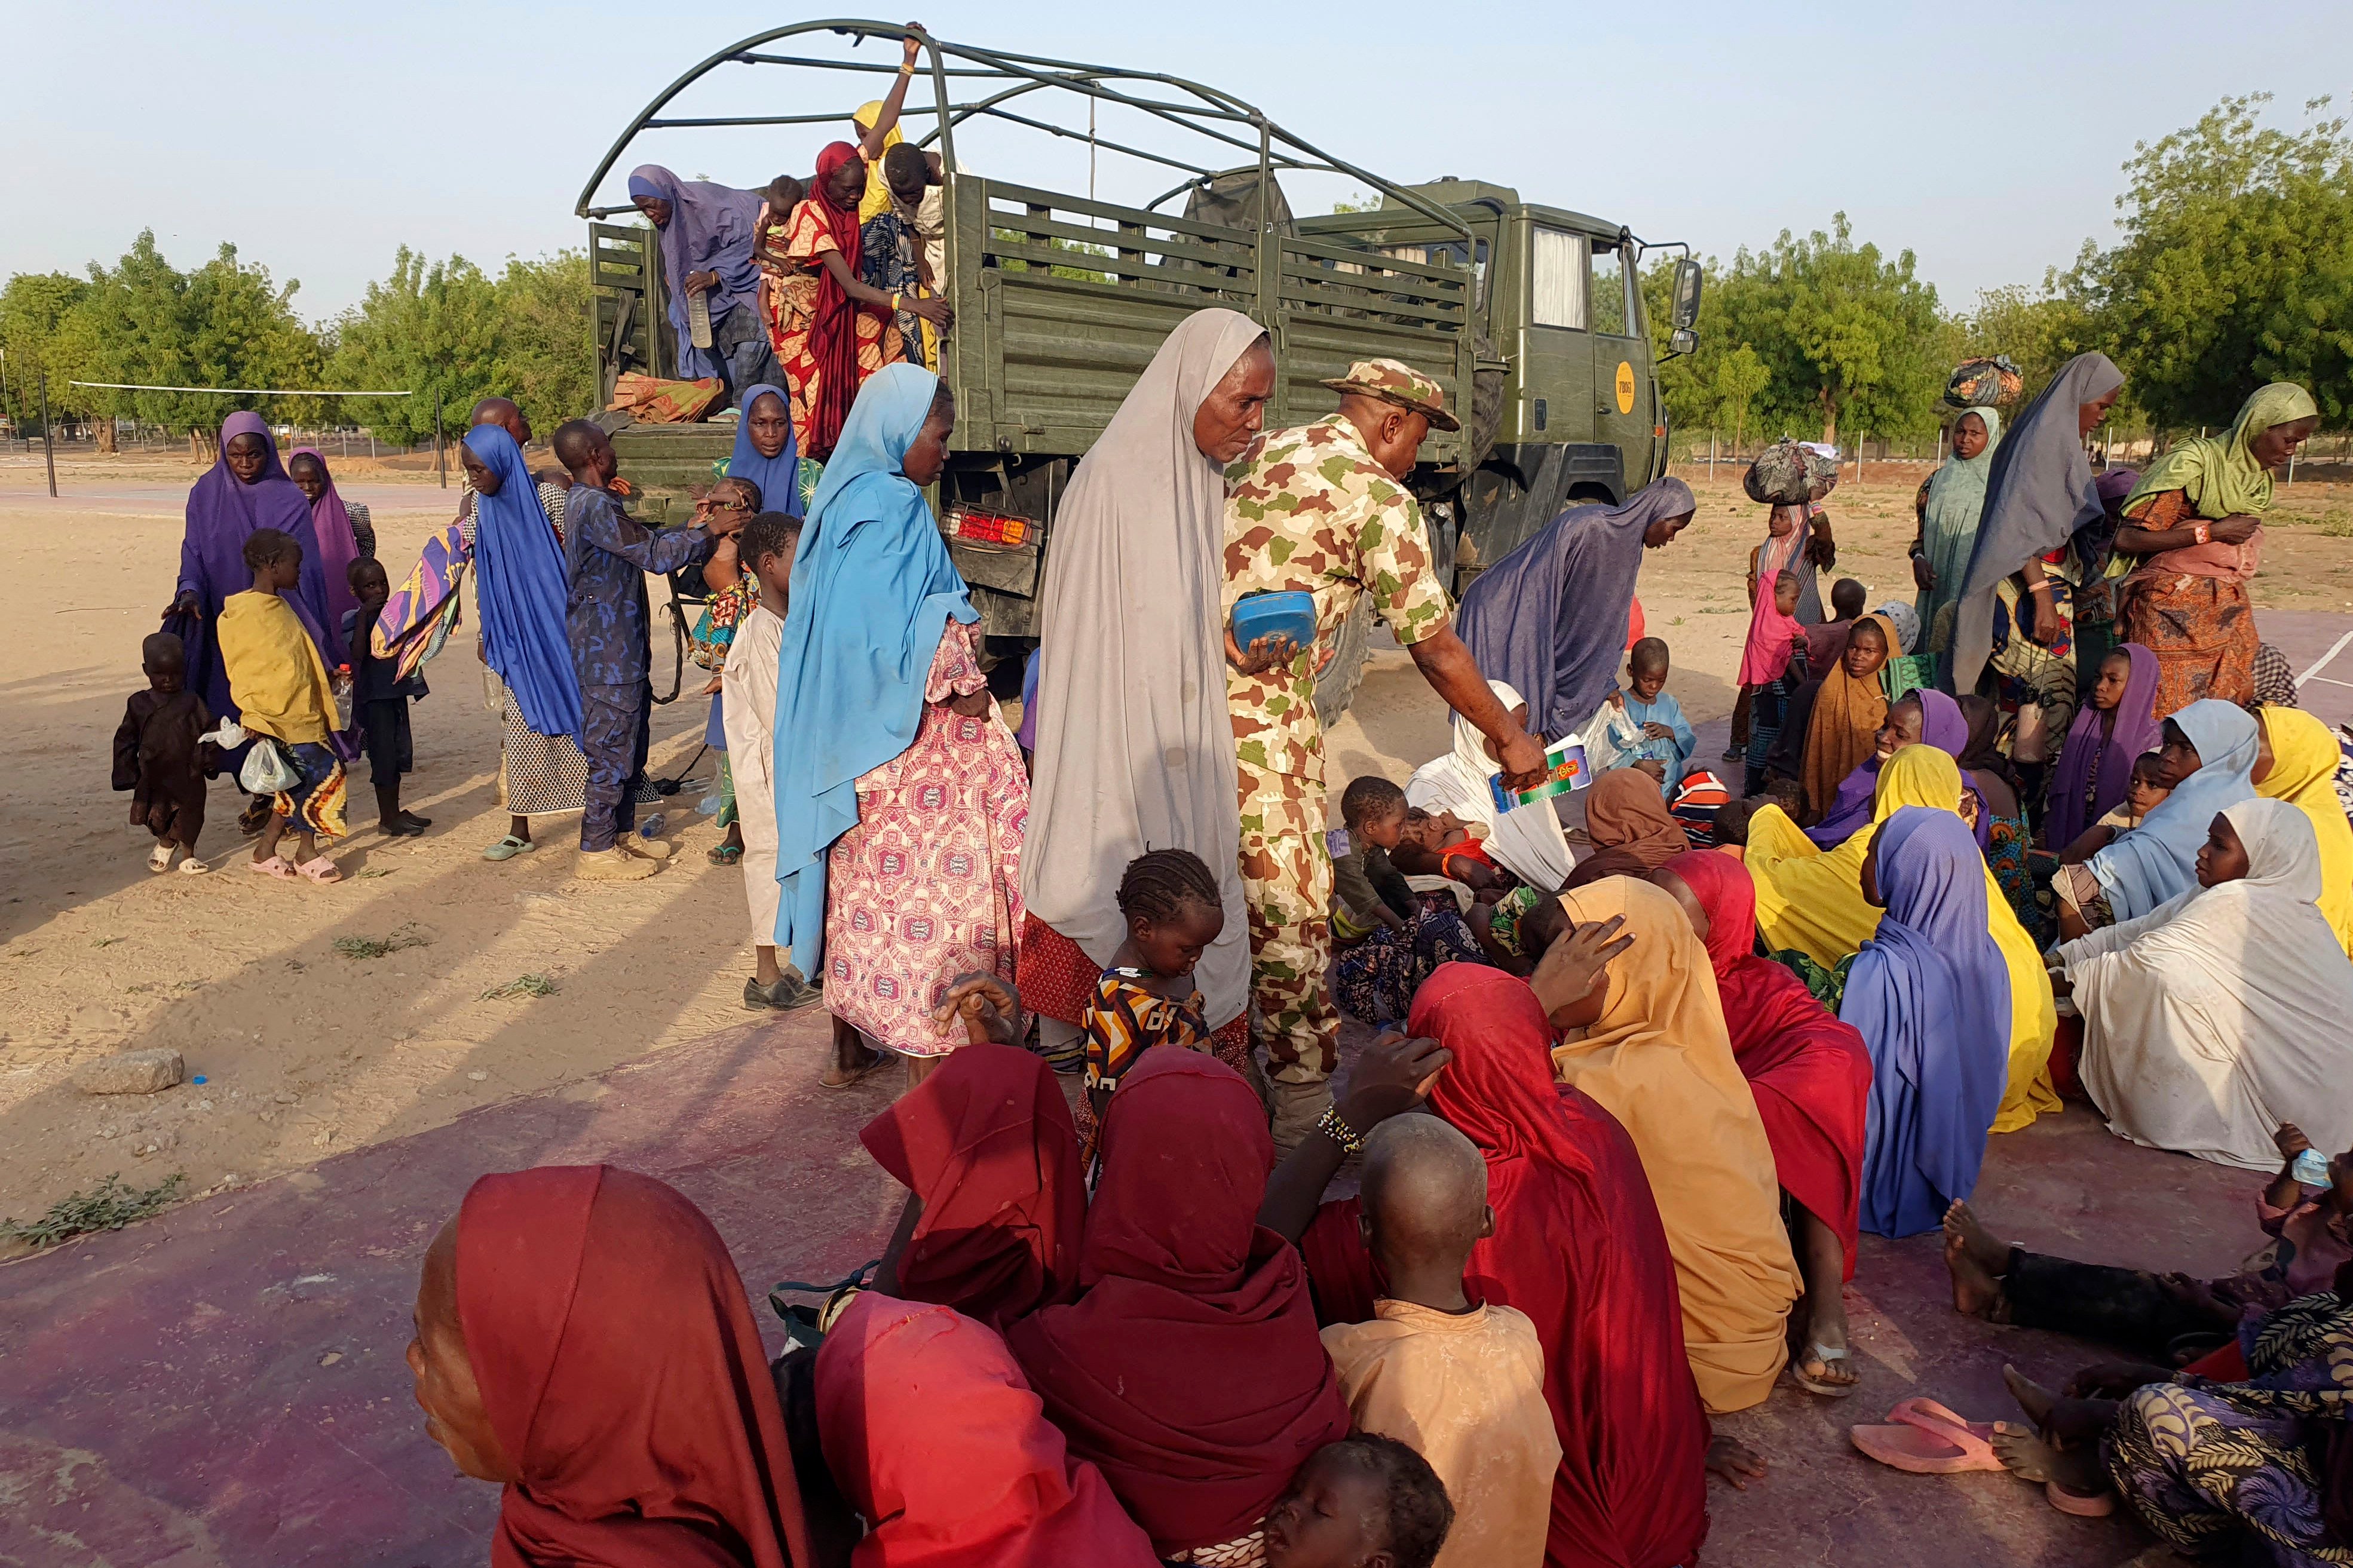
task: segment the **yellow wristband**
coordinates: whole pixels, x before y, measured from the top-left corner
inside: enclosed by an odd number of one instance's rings
[[[914,73],[916,68],[913,63],[903,62],[899,70],[899,75],[910,77]]]
[[[892,313],[897,313],[901,309],[902,298],[902,294],[894,291],[891,296],[889,308]]]

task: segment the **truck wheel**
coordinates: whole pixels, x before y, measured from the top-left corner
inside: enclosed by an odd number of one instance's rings
[[[1314,698],[1320,725],[1327,730],[1347,711],[1360,686],[1372,619],[1371,602],[1361,596],[1337,636],[1335,655],[1318,678]]]

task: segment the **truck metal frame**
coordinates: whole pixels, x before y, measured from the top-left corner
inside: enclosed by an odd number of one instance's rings
[[[1060,491],[1168,331],[1194,310],[1222,305],[1266,325],[1279,366],[1270,429],[1328,414],[1333,395],[1317,384],[1360,358],[1395,356],[1434,377],[1468,416],[1461,433],[1432,432],[1414,477],[1445,572],[1476,573],[1577,496],[1619,499],[1663,470],[1666,439],[1635,273],[1642,246],[1628,231],[1580,215],[1521,204],[1514,192],[1457,181],[1403,186],[1322,151],[1231,94],[1162,73],[1083,64],[921,37],[931,101],[902,107],[906,139],[941,154],[948,219],[943,294],[957,317],[942,343],[941,373],[956,395],[957,421],[938,500],[944,529],[993,637],[1034,637],[1036,594]],[[878,21],[832,18],[771,29],[712,54],[669,85],[618,136],[583,188],[575,211],[588,220],[604,392],[624,368],[675,373],[659,255],[646,228],[597,222],[631,207],[594,205],[596,192],[640,134],[677,129],[846,124],[847,111],[709,117],[668,115],[678,96],[724,67],[771,65],[895,78],[896,63],[823,58],[775,47],[810,34],[900,42],[907,29]],[[1182,176],[1141,208],[1097,201],[962,170],[955,151],[957,128],[984,118],[1072,141]],[[648,516],[666,517],[690,484],[708,482],[731,426],[637,426],[615,437]],[[1111,140],[1042,118],[1040,93],[1067,93],[1188,132],[1228,160],[1224,167]],[[1568,331],[1530,308],[1532,280],[1567,300],[1531,247],[1543,243],[1546,257],[1617,258],[1618,305],[1577,274],[1577,308],[1584,358],[1569,353]],[[1293,219],[1278,180],[1290,172],[1339,175],[1379,195],[1378,210]],[[1596,398],[1603,339],[1583,326],[1615,326],[1613,400]],[[1344,649],[1343,692],[1353,692],[1356,651]],[[1184,196],[1187,214],[1161,210]]]

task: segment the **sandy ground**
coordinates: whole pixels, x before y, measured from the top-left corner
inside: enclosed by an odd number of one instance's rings
[[[189,468],[175,456],[67,459],[51,501],[37,456],[0,455],[0,616],[13,656],[0,682],[0,724],[15,760],[0,835],[0,1214],[21,1221],[114,1173],[142,1184],[185,1171],[190,1194],[301,1167],[327,1153],[442,1124],[470,1106],[570,1082],[744,1019],[738,995],[751,960],[740,873],[703,859],[719,834],[693,807],[712,774],[706,757],[666,808],[676,863],[645,883],[579,885],[571,879],[574,818],[542,818],[538,852],[495,865],[480,855],[505,828],[496,800],[497,721],[464,639],[427,670],[434,694],[413,710],[417,761],[405,802],[435,823],[424,838],[387,842],[374,832],[373,795],[355,780],[353,836],[332,852],[348,879],[339,886],[289,885],[245,874],[234,791],[217,784],[201,849],[218,870],[204,879],[147,874],[148,835],[124,826],[128,799],[106,790],[111,737],[139,677],[137,645],[172,594]],[[1674,646],[1673,689],[1696,722],[1728,714],[1745,619],[1740,574],[1762,523],[1728,468],[1689,475],[1703,498],[1698,519],[1673,547],[1647,558],[1640,588],[1651,631]],[[2263,602],[2311,610],[2353,608],[2353,484],[2304,481],[2284,495],[2259,594]],[[1446,747],[1445,713],[1399,651],[1377,652],[1356,708],[1331,738],[1335,788],[1359,772],[1405,773]],[[1843,574],[1862,577],[1877,603],[1912,592],[1903,560],[1921,467],[1889,463],[1842,487],[1833,505]],[[346,494],[373,507],[383,557],[399,573],[456,504],[425,475],[355,461],[338,469]],[[142,1046],[173,1046],[206,1081],[145,1098],[86,1098],[67,1081],[78,1063]],[[705,716],[691,667],[687,697],[656,712],[652,771],[672,777],[694,752]],[[339,956],[336,939],[402,936],[418,943],[372,960]],[[488,1000],[483,994],[528,973],[554,978],[553,995]],[[656,654],[656,689],[669,684],[669,652]]]

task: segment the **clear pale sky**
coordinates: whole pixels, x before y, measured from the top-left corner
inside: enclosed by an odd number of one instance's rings
[[[1966,5],[1577,4],[1555,5],[1218,4],[1182,6],[934,4],[920,18],[941,37],[1066,58],[1156,69],[1219,86],[1336,155],[1399,181],[1476,175],[1718,255],[1849,213],[1859,237],[1912,250],[1949,308],[2070,261],[2084,238],[2111,239],[2123,163],[2137,142],[2189,124],[2227,93],[2272,91],[2274,123],[2302,124],[2307,98],[2353,93],[2353,37],[2343,2],[2241,6],[2011,0]],[[0,95],[0,272],[67,268],[117,256],[148,226],[177,265],[198,264],[224,239],[301,288],[297,308],[314,320],[353,304],[404,241],[437,258],[456,250],[487,267],[583,241],[572,208],[580,185],[625,123],[675,75],[731,42],[810,14],[743,4],[237,5],[41,6],[7,0],[8,86]],[[748,186],[809,167],[830,130],[793,126],[753,132],[650,132],[623,157]],[[677,114],[846,110],[869,93],[835,76],[818,99],[779,102],[818,85],[805,73],[733,66],[672,108]],[[1065,191],[1084,189],[1085,150],[1018,133],[959,148],[965,164]],[[1140,199],[1173,184],[1104,159],[1102,195]],[[1347,191],[1329,184],[1293,185],[1295,207],[1318,212]]]

